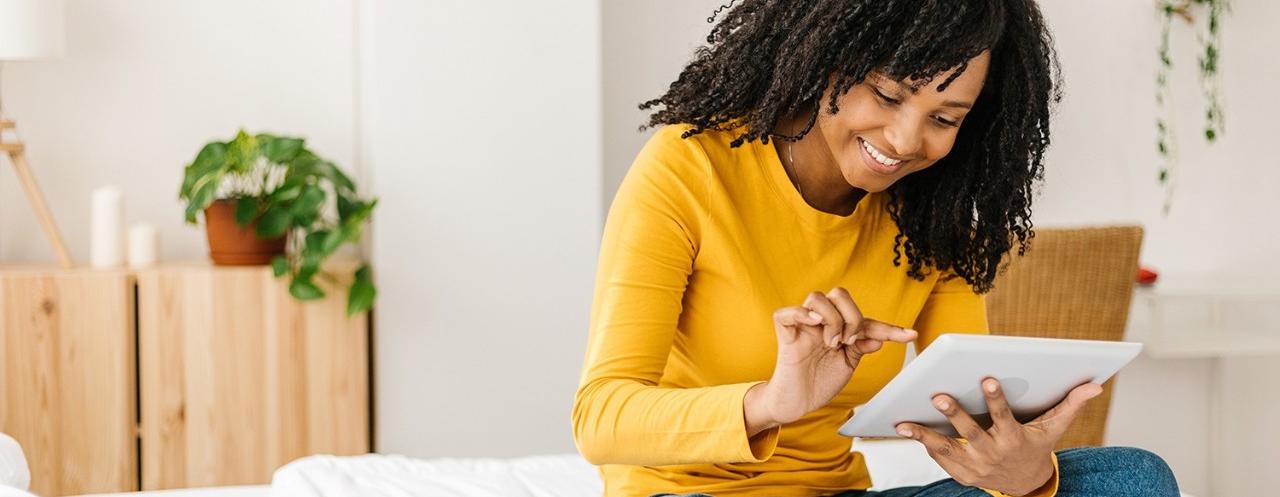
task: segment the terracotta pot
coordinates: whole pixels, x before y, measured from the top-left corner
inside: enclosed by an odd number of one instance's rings
[[[205,209],[206,232],[210,250],[210,257],[216,265],[260,265],[269,264],[273,257],[284,252],[286,237],[282,236],[272,239],[261,239],[255,233],[255,222],[244,226],[237,225],[235,220],[236,202],[232,200],[218,200]]]

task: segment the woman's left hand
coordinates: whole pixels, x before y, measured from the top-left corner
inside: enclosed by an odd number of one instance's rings
[[[946,416],[966,443],[940,434],[933,430],[914,423],[902,423],[896,426],[900,435],[919,441],[925,446],[929,454],[950,475],[961,484],[994,490],[1013,496],[1021,496],[1033,492],[1049,481],[1054,471],[1051,456],[1055,445],[1088,400],[1102,392],[1101,386],[1095,383],[1087,383],[1074,388],[1063,401],[1033,421],[1023,424],[1014,418],[998,381],[987,377],[981,384],[993,423],[990,429],[983,430],[949,395],[939,394],[932,399],[935,407]]]

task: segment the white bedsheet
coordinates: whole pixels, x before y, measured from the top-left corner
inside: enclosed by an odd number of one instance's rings
[[[275,497],[431,496],[438,497],[598,497],[604,492],[596,469],[577,454],[546,455],[511,459],[476,458],[461,459],[457,458],[418,459],[372,454],[352,457],[316,456],[299,459],[275,472],[272,493]],[[911,441],[887,440],[857,443],[858,450],[864,453],[877,488],[925,484],[948,476],[927,455],[919,444]]]
[[[314,456],[296,460],[275,472],[272,484],[272,496],[308,497],[363,496],[404,497],[408,496],[457,497],[599,497],[604,491],[596,469],[578,454],[545,455],[511,459],[479,458],[457,458],[415,459],[402,456],[370,454],[350,457]]]
[[[370,454],[350,457],[314,456],[299,459],[279,469],[274,476],[272,486],[229,487],[115,494],[109,496],[117,497],[600,497],[603,489],[596,469],[577,454],[547,455],[508,459],[486,458],[451,458],[415,459],[402,456]],[[925,484],[947,476],[916,442],[903,440],[860,441],[854,446],[865,455],[876,489]],[[0,497],[10,497],[0,490]]]

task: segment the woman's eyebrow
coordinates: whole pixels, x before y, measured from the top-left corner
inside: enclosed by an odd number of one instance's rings
[[[905,90],[914,95],[918,93],[918,89],[911,86],[884,76],[879,74],[869,74],[868,76],[878,84],[893,83],[899,91]],[[974,103],[954,100],[947,100],[941,103],[941,107],[950,107],[966,109],[972,109]]]

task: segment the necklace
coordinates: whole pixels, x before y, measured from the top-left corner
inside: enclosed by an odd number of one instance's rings
[[[795,177],[795,186],[803,199],[803,191],[801,185],[801,181],[795,166],[793,148],[794,141],[788,140],[787,143],[788,161],[790,164],[789,170]]]

